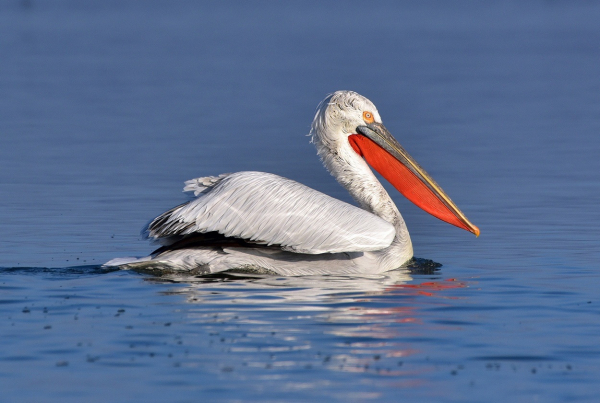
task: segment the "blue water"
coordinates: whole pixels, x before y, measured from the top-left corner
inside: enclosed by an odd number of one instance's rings
[[[209,401],[286,401],[595,402],[600,392],[600,272],[600,157],[600,4],[591,1],[423,2],[285,2],[51,1],[0,1],[0,386],[2,402]],[[438,270],[401,270],[369,278],[310,277],[304,278],[220,276],[205,278],[179,278],[99,269],[99,265],[115,256],[143,256],[152,250],[138,231],[152,217],[185,200],[181,192],[185,179],[241,170],[263,170],[292,178],[345,201],[351,199],[321,166],[306,136],[316,105],[328,92],[350,88],[370,98],[397,139],[438,182],[483,234],[478,238],[429,216],[389,189],[409,227],[417,256],[443,264]]]

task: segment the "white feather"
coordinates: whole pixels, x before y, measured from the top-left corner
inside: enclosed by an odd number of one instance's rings
[[[390,245],[395,235],[395,229],[391,224],[371,213],[333,198],[299,183],[273,174],[260,172],[238,172],[222,178],[214,185],[203,190],[198,198],[160,216],[148,225],[148,235],[155,239],[177,235],[189,235],[195,233],[217,232],[228,237],[234,237],[268,245],[280,245],[284,250],[311,254],[346,252],[362,252],[382,249]]]
[[[193,192],[196,197],[205,190],[214,186],[218,183],[224,178],[232,174],[227,173],[216,176],[201,177],[189,180],[185,182],[184,192]]]

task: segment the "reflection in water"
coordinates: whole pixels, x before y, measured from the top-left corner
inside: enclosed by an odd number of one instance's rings
[[[383,292],[387,287],[394,287],[412,280],[408,270],[396,270],[379,275],[351,276],[316,276],[282,277],[265,275],[231,274],[226,276],[200,277],[181,276],[176,274],[168,274],[153,281],[167,281],[179,283],[189,283],[189,286],[176,291],[188,295],[188,301],[196,303],[209,303],[213,302],[214,292],[213,287],[222,287],[224,294],[234,300],[241,298],[248,304],[255,302],[260,304],[265,303],[264,296],[269,295],[274,297],[274,302],[283,300],[288,303],[304,302],[325,303],[342,300],[345,295],[352,296],[357,293],[366,294],[374,294]],[[251,289],[247,294],[236,288],[228,292],[233,285],[240,287],[247,287]],[[243,284],[238,280],[244,280]],[[208,283],[211,287],[207,288]]]
[[[301,277],[229,276],[196,278],[168,276],[151,281],[172,282],[186,285],[169,291],[170,295],[183,295],[193,307],[187,311],[185,320],[210,330],[211,343],[228,355],[217,355],[214,367],[242,379],[273,379],[271,369],[277,368],[277,379],[284,382],[283,389],[316,387],[323,382],[331,382],[337,372],[365,374],[367,383],[392,382],[394,387],[410,387],[421,384],[426,368],[405,363],[406,358],[423,352],[413,346],[417,340],[421,341],[427,337],[422,316],[429,307],[444,306],[444,290],[467,287],[466,283],[452,279],[408,284],[413,279],[407,270],[396,270],[382,275],[359,277],[313,276]],[[183,365],[196,365],[193,358]],[[325,371],[321,376],[315,376],[315,370]],[[348,391],[348,396],[354,398],[361,397]],[[307,369],[312,373],[304,378]],[[206,362],[207,357],[196,357]]]

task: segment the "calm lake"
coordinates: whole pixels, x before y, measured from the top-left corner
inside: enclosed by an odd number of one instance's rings
[[[476,402],[597,402],[600,389],[600,3],[592,1],[418,2],[376,2],[78,1],[0,0],[0,386],[2,402],[395,401]],[[352,200],[322,166],[307,136],[317,104],[329,93],[342,89],[355,90],[375,102],[386,126],[482,232],[480,238],[430,217],[387,186],[411,233],[416,256],[422,259],[415,267],[367,277],[297,277],[257,276],[161,277],[99,267],[114,257],[147,255],[153,248],[138,232],[148,220],[187,199],[181,192],[185,179],[251,169],[280,174],[347,202]]]

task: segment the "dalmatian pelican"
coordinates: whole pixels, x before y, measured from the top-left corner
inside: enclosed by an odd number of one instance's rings
[[[321,274],[376,274],[399,268],[413,257],[413,249],[408,230],[398,209],[370,167],[379,173],[409,200],[428,213],[450,224],[479,235],[479,229],[471,223],[440,187],[404,149],[384,126],[376,107],[370,100],[352,91],[338,91],[329,95],[319,104],[311,127],[310,136],[325,167],[352,196],[359,207],[338,200],[292,180],[270,173],[248,171],[197,178],[185,182],[184,191],[192,192],[197,198],[168,210],[149,222],[143,231],[146,237],[162,245],[149,256],[141,258],[118,258],[104,264],[125,269],[158,269],[172,272],[196,274],[236,271],[279,274],[287,276]]]

